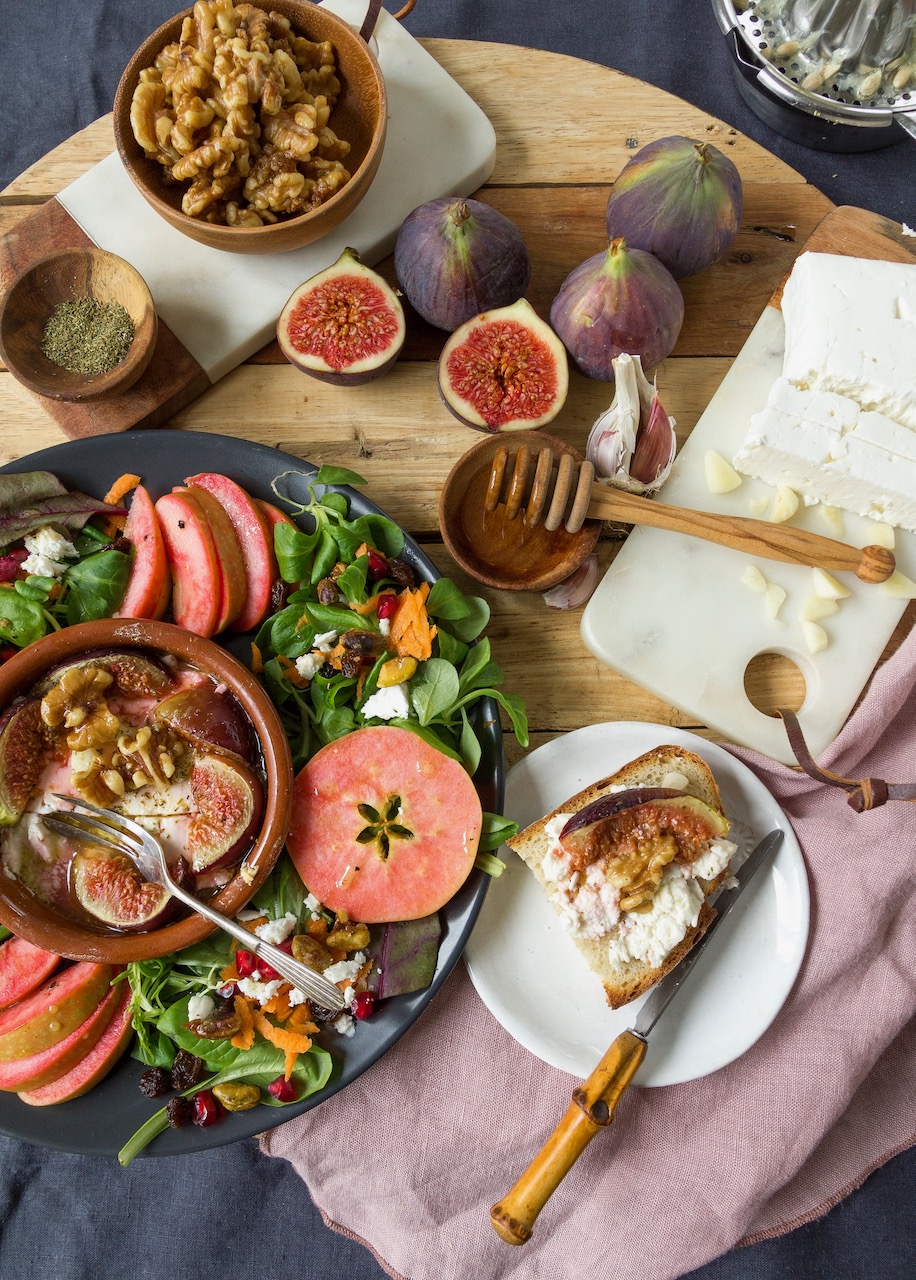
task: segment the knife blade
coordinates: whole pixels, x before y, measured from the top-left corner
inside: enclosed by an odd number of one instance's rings
[[[637,1035],[645,1039],[692,971],[716,930],[760,867],[764,865],[782,844],[784,836],[783,830],[774,829],[760,842],[730,879],[728,887],[722,889],[709,901],[717,913],[702,936],[673,970],[654,987],[639,1011],[631,1029]]]
[[[689,976],[714,933],[749,883],[782,844],[784,832],[777,828],[764,837],[728,882],[709,902],[717,912],[706,931],[674,969],[656,985],[636,1015],[632,1026],[618,1035],[586,1081],[574,1090],[569,1108],[551,1136],[511,1190],[491,1209],[490,1218],[495,1231],[507,1244],[522,1245],[530,1238],[536,1217],[590,1140],[611,1122],[617,1104],[641,1064],[646,1052],[648,1035]]]

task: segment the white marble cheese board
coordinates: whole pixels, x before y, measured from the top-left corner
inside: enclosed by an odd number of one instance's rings
[[[634,528],[587,606],[582,619],[582,640],[601,661],[728,739],[788,764],[794,762],[781,722],[753,706],[745,690],[745,671],[757,654],[777,652],[796,664],[805,679],[805,699],[797,714],[812,753],[819,755],[837,736],[909,603],[847,574],[837,575],[851,591],[836,615],[820,621],[828,636],[827,647],[814,655],[807,649],[799,612],[813,590],[811,569],[771,561],[662,530]],[[729,494],[713,495],[705,483],[704,455],[709,448],[731,461],[746,435],[751,416],[763,408],[772,383],[782,372],[785,329],[776,300],[765,310],[683,448],[658,500],[731,515],[754,516],[775,491],[761,482],[748,479]],[[800,507],[792,523],[860,547],[875,539],[871,520],[844,513],[841,531],[826,520],[822,506]],[[742,582],[743,571],[752,563],[787,593],[775,620],[767,616],[765,597]],[[916,579],[916,534],[897,531],[894,551],[900,571]],[[659,381],[664,396],[664,370]]]

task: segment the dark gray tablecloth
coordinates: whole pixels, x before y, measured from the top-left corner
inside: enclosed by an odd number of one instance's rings
[[[261,1158],[253,1141],[165,1161],[142,1159],[123,1172],[110,1160],[52,1152],[0,1136],[0,1275],[53,1277],[57,1280],[105,1280],[130,1274],[140,1280],[162,1280],[181,1275],[196,1280],[218,1280],[252,1274],[289,1280],[378,1280],[384,1273],[367,1250],[326,1228],[298,1177],[282,1162]],[[729,122],[783,158],[838,204],[856,204],[916,226],[916,141],[886,150],[853,155],[818,152],[792,144],[761,123],[743,104],[708,0],[541,0],[421,0],[406,24],[415,35],[503,41],[588,58],[661,86]],[[4,0],[0,64],[0,189],[57,144],[110,109],[120,69],[142,38],[180,6],[175,0]],[[916,1275],[916,1216],[913,1211],[916,1150],[892,1160],[822,1220],[782,1238],[736,1251],[693,1274],[701,1280],[857,1280],[900,1280]],[[672,1209],[692,1189],[672,1187]],[[651,1247],[651,1227],[637,1247]],[[690,1174],[700,1184],[702,1168]],[[595,1277],[605,1275],[596,1259]]]

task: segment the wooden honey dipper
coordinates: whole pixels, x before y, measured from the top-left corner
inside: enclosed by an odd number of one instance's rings
[[[588,461],[578,460],[568,452],[560,454],[554,479],[555,452],[549,442],[538,448],[534,475],[531,479],[532,447],[520,443],[514,454],[514,464],[509,474],[509,446],[498,447],[493,457],[484,504],[486,513],[494,513],[503,503],[505,518],[513,520],[520,516],[529,527],[542,521],[546,530],[554,532],[562,525],[568,533],[578,533],[586,520],[609,520],[670,530],[709,541],[764,558],[831,570],[850,571],[867,583],[882,583],[895,571],[895,558],[890,550],[874,545],[859,548],[795,527],[755,519],[678,507],[596,482],[594,466]],[[534,445],[534,432],[526,437]]]

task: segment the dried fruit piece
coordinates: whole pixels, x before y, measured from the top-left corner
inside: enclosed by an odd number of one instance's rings
[[[698,274],[723,257],[736,236],[741,221],[743,201],[741,177],[735,165],[724,153],[707,143],[674,135],[651,142],[636,152],[618,176],[608,199],[606,220],[608,237],[624,236],[632,247],[647,251],[659,259],[676,279]]]
[[[564,404],[568,390],[568,364],[563,346],[549,326],[539,318],[528,302],[521,298],[509,306],[482,313],[460,326],[445,344],[438,365],[438,389],[447,408],[465,425],[492,431],[539,428],[554,419]]]
[[[357,251],[346,247],[335,264],[312,277],[294,291],[284,307],[277,324],[278,343],[286,358],[297,368],[321,380],[342,385],[357,385],[378,377],[395,362],[404,342],[406,331],[403,309],[397,295],[380,275],[361,263]]]
[[[394,263],[397,280],[414,309],[431,324],[451,332],[477,314],[510,304],[525,294],[531,274],[530,256],[520,231],[508,217],[481,201],[445,197],[428,201],[411,212],[402,224],[395,246]]]
[[[614,378],[613,360],[624,352],[641,358],[642,368],[647,371],[669,355],[679,335],[684,316],[684,301],[676,281],[658,259],[640,249],[630,249],[623,238],[615,238],[606,251],[593,256],[570,272],[551,305],[550,322],[577,367],[585,376],[608,382]]]

